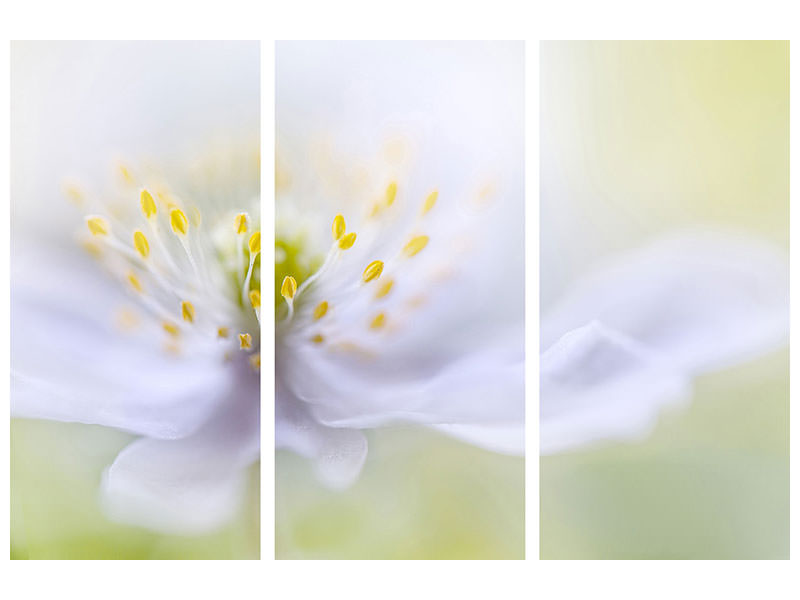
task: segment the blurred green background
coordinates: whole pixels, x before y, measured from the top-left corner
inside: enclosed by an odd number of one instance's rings
[[[789,557],[789,454],[788,351],[783,351],[737,369],[699,378],[692,405],[686,413],[665,415],[651,438],[641,444],[613,444],[597,450],[545,457],[540,460],[540,558],[631,559],[772,559]]]
[[[662,232],[694,224],[738,227],[789,249],[789,46],[787,42],[548,42],[541,45],[541,168],[542,310],[546,311],[575,276],[590,269],[598,258],[633,246]],[[696,379],[694,401],[686,412],[664,415],[652,437],[640,444],[613,444],[540,459],[540,554],[542,558],[704,558],[708,559],[789,558],[789,376],[788,349],[735,368]]]
[[[525,515],[524,459],[491,453],[421,428],[393,428],[368,431],[370,451],[362,475],[350,489],[340,492],[327,490],[317,482],[307,461],[287,452],[277,452],[276,459],[276,557],[282,559],[524,559]]]
[[[248,497],[237,519],[222,530],[211,535],[190,537],[159,535],[143,529],[109,522],[101,512],[98,503],[98,492],[103,470],[112,463],[118,452],[135,438],[118,431],[97,426],[33,420],[11,419],[11,559],[259,559],[260,524],[259,519],[259,465],[251,467]]]

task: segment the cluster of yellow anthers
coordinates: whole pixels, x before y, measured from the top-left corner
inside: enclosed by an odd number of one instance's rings
[[[125,275],[126,281],[148,309],[161,319],[161,326],[175,343],[184,329],[225,340],[229,339],[232,323],[236,323],[235,312],[240,309],[225,295],[213,289],[199,240],[191,244],[192,228],[199,230],[202,218],[197,208],[190,211],[192,222],[180,207],[167,199],[159,197],[158,203],[147,189],[140,191],[141,212],[149,229],[150,238],[140,229],[134,229],[130,247],[115,235],[108,220],[102,216],[92,215],[85,217],[90,234],[127,258],[126,264],[130,267]],[[241,285],[241,306],[252,310],[260,324],[261,300],[260,290],[251,288],[254,266],[261,249],[261,231],[253,231],[245,241],[250,225],[250,218],[247,213],[238,213],[233,224],[233,233],[236,237],[237,259],[237,280]],[[255,350],[251,333],[243,331],[238,334],[238,348],[249,353],[249,362],[254,369],[260,369],[260,355]],[[173,235],[179,242],[186,260],[180,260],[168,250],[169,241],[164,235],[159,217],[163,213]],[[147,274],[155,284],[153,290],[147,290],[142,282],[141,274]],[[193,279],[177,263],[188,261]],[[150,240],[155,242],[160,260],[154,260]],[[244,251],[245,245],[249,253],[249,261],[245,262]],[[203,306],[205,314],[200,314],[195,306]],[[174,310],[168,306],[174,301]],[[168,348],[177,349],[172,343]],[[159,202],[165,210],[159,210]]]
[[[339,213],[333,220],[331,229],[333,244],[322,266],[298,287],[296,279],[291,274],[284,277],[280,291],[288,307],[287,323],[292,320],[294,313],[294,304],[303,292],[326,271],[329,266],[344,252],[353,247],[357,237],[355,232],[346,232],[345,218]],[[384,271],[385,263],[380,260],[372,260],[364,269],[359,282],[360,287],[379,280]],[[429,239],[428,235],[419,234],[412,236],[402,248],[400,255],[409,258],[418,254],[427,246]],[[369,218],[374,218],[384,209],[389,207],[394,203],[397,192],[397,183],[390,183],[386,190],[383,203],[375,203],[369,214]],[[374,296],[376,300],[386,297],[392,290],[395,281],[391,278],[385,278],[375,290]],[[327,315],[332,307],[328,300],[323,300],[317,304],[312,313],[313,321],[318,321]],[[388,319],[386,313],[381,310],[369,319],[370,330],[381,330],[386,324]],[[421,218],[435,206],[438,196],[438,191],[434,190],[424,200],[420,213]],[[311,336],[311,341],[318,344],[324,343],[325,339],[319,332]]]

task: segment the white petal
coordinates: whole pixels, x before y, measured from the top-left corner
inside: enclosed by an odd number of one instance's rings
[[[180,440],[158,440],[143,438],[133,443],[122,451],[104,475],[102,494],[103,505],[109,517],[116,521],[172,534],[198,534],[211,531],[223,525],[234,516],[241,503],[246,484],[245,469],[257,459],[259,454],[259,409],[258,380],[250,374],[243,374],[240,385],[231,391],[227,400],[205,425],[193,435]]]
[[[525,451],[525,433],[524,422],[505,425],[453,425],[447,424],[433,425],[432,428],[468,443],[499,453],[513,455],[523,455]]]
[[[298,350],[281,370],[291,375],[291,392],[310,405],[310,411],[317,420],[331,426],[364,428],[403,423],[446,424],[504,424],[524,421],[524,372],[522,356],[504,349],[489,349],[446,360],[428,360],[421,348],[418,353],[386,361],[359,360],[355,357],[328,356],[309,344]]]
[[[45,266],[35,264],[29,277],[15,277],[12,281],[11,310],[12,324],[11,347],[11,410],[13,416],[105,425],[152,437],[175,438],[185,436],[198,428],[222,400],[230,384],[230,371],[213,348],[187,348],[185,359],[167,354],[160,348],[160,335],[144,336],[127,335],[114,326],[112,311],[123,303],[124,298],[114,287],[114,282],[95,275],[96,265],[63,259],[63,251]]]
[[[334,489],[343,489],[351,485],[358,477],[366,459],[368,447],[366,439],[362,432],[356,429],[328,427],[319,423],[310,416],[306,406],[299,400],[291,396],[278,379],[276,383],[276,449],[286,448],[313,460],[315,472],[322,483]]]
[[[666,407],[684,402],[688,399],[690,390],[687,378],[665,361],[625,335],[595,322],[566,334],[540,358],[540,452],[545,455],[605,439],[641,439],[651,431],[660,412]]]
[[[541,327],[542,348],[547,348],[565,333],[595,319],[657,351],[678,366],[693,372],[723,368],[776,349],[786,343],[788,334],[788,267],[785,253],[764,242],[735,233],[697,230],[671,236],[622,257],[578,282],[552,313],[543,317]]]

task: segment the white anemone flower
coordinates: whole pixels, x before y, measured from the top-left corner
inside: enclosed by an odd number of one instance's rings
[[[524,449],[524,409],[522,101],[522,46],[513,44],[415,43],[284,43],[278,45],[277,82],[278,167],[276,175],[276,445],[310,458],[319,480],[334,488],[345,488],[357,478],[367,455],[366,429],[390,426],[426,426],[494,451],[520,455]]]
[[[581,279],[542,317],[540,373],[540,453],[550,454],[610,439],[639,440],[649,435],[663,409],[685,404],[691,397],[691,379],[700,374],[730,367],[784,346],[788,339],[788,264],[784,253],[771,245],[738,232],[695,229],[666,236],[641,249],[620,256]]]
[[[102,503],[111,519],[169,533],[196,534],[218,528],[235,514],[245,491],[247,467],[259,458],[260,238],[258,211],[258,161],[256,149],[230,153],[221,148],[212,151],[210,160],[185,169],[166,169],[166,177],[148,168],[120,167],[120,188],[97,193],[71,187],[66,191],[85,214],[85,225],[76,213],[73,226],[82,230],[78,240],[86,251],[58,245],[57,240],[15,238],[11,294],[12,319],[11,416],[93,424],[117,428],[141,436],[122,451],[103,476]]]

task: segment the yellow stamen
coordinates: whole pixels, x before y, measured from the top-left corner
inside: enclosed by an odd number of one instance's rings
[[[87,217],[86,221],[88,227],[90,231],[93,235],[107,235],[110,230],[110,226],[106,220],[102,217],[96,216],[94,217]]]
[[[328,312],[329,305],[327,301],[321,301],[313,311],[313,316],[314,320],[318,320],[322,318]]]
[[[189,209],[190,218],[190,222],[193,227],[199,229],[202,223],[202,214],[198,207],[192,205]]]
[[[342,215],[338,213],[335,217],[332,224],[332,233],[334,241],[338,240],[345,234],[346,226],[345,221]]]
[[[102,255],[102,251],[101,247],[97,244],[90,240],[86,240],[80,243],[85,251],[89,253],[93,258],[98,258]]]
[[[409,308],[416,309],[422,306],[428,302],[428,298],[423,294],[418,294],[408,300],[406,304]]]
[[[140,230],[136,230],[133,237],[134,241],[134,245],[137,251],[143,259],[147,258],[149,254],[149,244],[147,239],[145,235]]]
[[[375,294],[376,299],[382,298],[389,294],[392,288],[394,283],[394,279],[389,279],[381,284]]]
[[[248,247],[251,254],[254,255],[259,253],[261,249],[261,231],[256,231],[250,236],[248,243]]]
[[[157,191],[156,194],[158,199],[161,203],[163,207],[164,206],[169,210],[178,206],[175,204],[171,195],[167,190],[162,189]]]
[[[119,164],[118,166],[120,174],[125,183],[130,184],[134,184],[134,179],[129,169],[123,164]]]
[[[364,271],[362,277],[364,282],[368,282],[378,278],[381,274],[383,270],[384,264],[381,260],[375,260],[368,265]]]
[[[162,327],[170,336],[176,337],[179,335],[180,331],[177,325],[167,321],[162,322]]]
[[[429,237],[425,235],[421,235],[413,237],[404,247],[403,251],[409,258],[415,255],[425,248],[429,240]]]
[[[142,293],[143,291],[143,287],[141,283],[137,277],[133,272],[128,272],[127,279],[133,289],[137,292]]]
[[[381,312],[376,315],[372,320],[370,324],[370,328],[374,330],[380,329],[384,326],[386,321],[386,317],[385,313]]]
[[[151,194],[148,190],[142,190],[140,196],[141,206],[142,212],[146,219],[150,219],[156,216],[157,212],[157,206]]]
[[[252,336],[248,333],[240,333],[239,335],[240,349],[244,350],[252,348]]]
[[[195,318],[195,308],[190,302],[186,301],[181,301],[181,315],[184,320],[190,323],[194,322]]]
[[[240,213],[235,217],[234,226],[235,230],[237,234],[243,234],[247,233],[248,229],[248,222],[249,218],[247,213]]]
[[[438,190],[434,190],[434,191],[430,193],[424,202],[421,213],[423,215],[427,214],[435,205],[438,198]]]
[[[351,248],[354,244],[356,240],[356,234],[352,232],[345,235],[338,240],[338,245],[340,249],[345,250]]]
[[[177,208],[172,208],[170,212],[170,225],[174,234],[177,235],[186,235],[189,223],[187,217],[181,209]]]
[[[260,353],[255,353],[248,358],[249,363],[252,369],[259,372],[261,366],[260,359]]]
[[[224,327],[219,327],[217,330],[217,336],[220,338],[227,338],[229,335],[229,330],[228,328],[223,326]]]
[[[397,189],[397,182],[391,182],[388,186],[385,193],[385,203],[387,207],[392,205],[396,199]]]
[[[249,295],[250,301],[254,309],[260,308],[261,304],[261,300],[260,291],[256,290],[250,290]]]
[[[320,334],[315,334],[311,339],[312,342],[316,344],[320,344],[320,343],[324,342],[324,337]]]
[[[64,192],[71,201],[77,206],[82,206],[84,202],[84,198],[81,189],[77,186],[72,184],[64,185]]]
[[[116,323],[119,328],[124,331],[130,331],[136,328],[139,322],[138,315],[132,310],[126,307],[121,307],[116,314]]]
[[[297,290],[297,283],[294,277],[290,276],[285,276],[281,286],[281,295],[287,300],[292,300]]]

